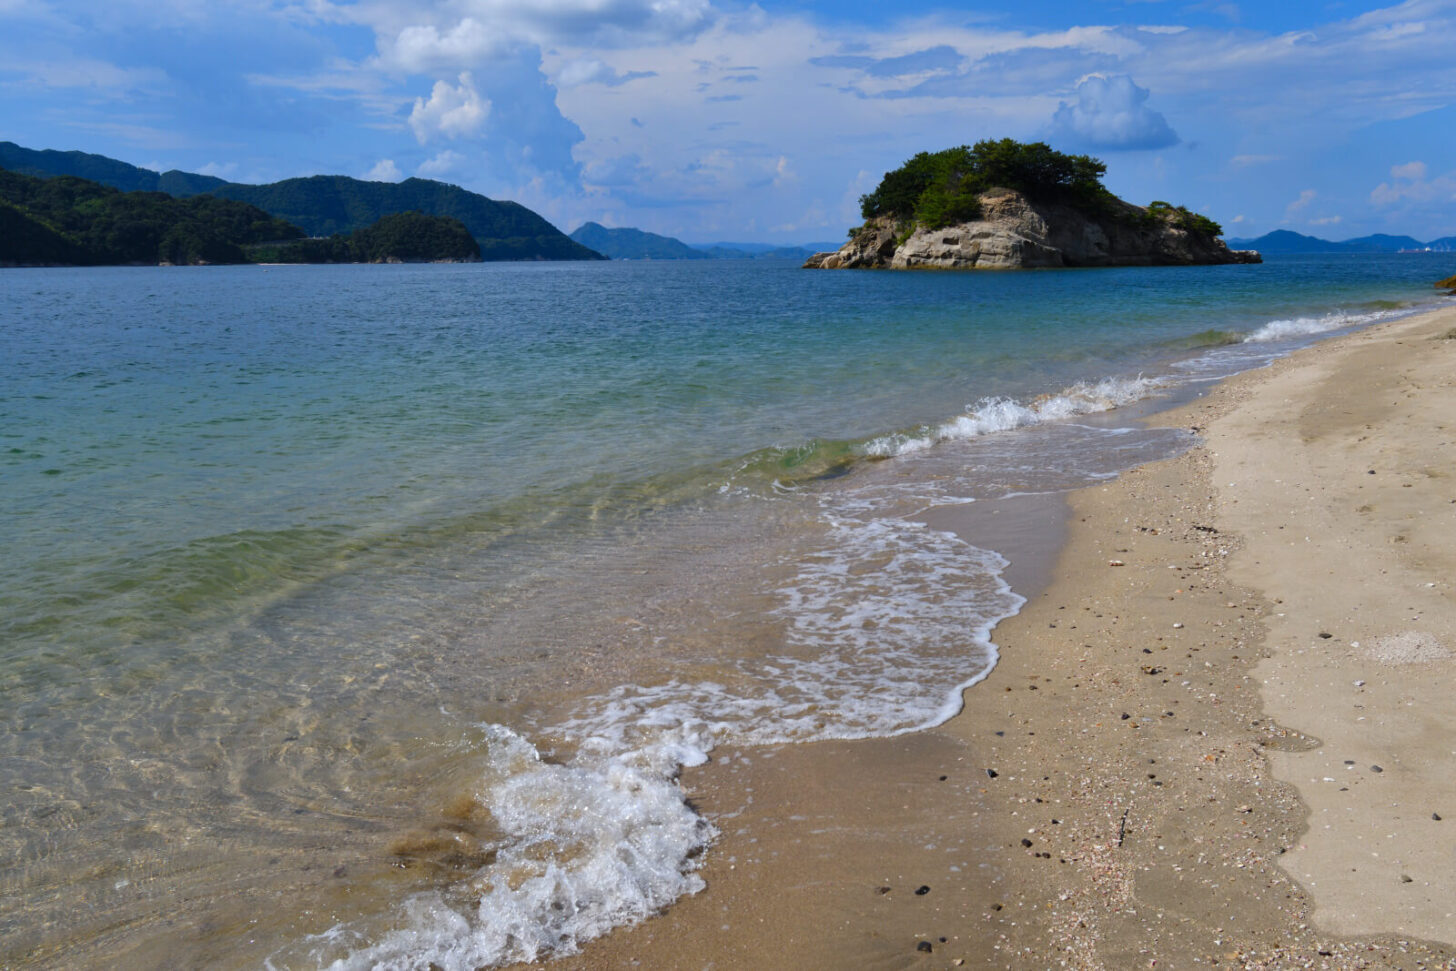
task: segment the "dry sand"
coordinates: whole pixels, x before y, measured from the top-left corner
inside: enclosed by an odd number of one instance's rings
[[[1070,528],[1048,586],[994,633],[1003,659],[988,679],[968,692],[966,712],[936,730],[893,739],[722,752],[685,778],[697,804],[723,831],[702,869],[709,888],[637,927],[616,933],[553,965],[562,968],[1378,968],[1456,968],[1456,341],[1453,309],[1327,342],[1228,383],[1155,421],[1195,428],[1206,444],[1069,497]]]

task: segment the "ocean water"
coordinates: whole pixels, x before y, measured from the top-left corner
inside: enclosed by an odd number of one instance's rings
[[[1024,602],[1003,576],[1014,550],[986,548],[921,523],[927,508],[1074,488],[1187,446],[1188,431],[1143,428],[1126,406],[1166,400],[1320,338],[1428,306],[1449,265],[1440,255],[1280,257],[1258,266],[961,273],[812,272],[773,262],[4,270],[0,285],[0,891],[0,964],[69,967],[177,966],[471,968],[563,954],[703,887],[696,870],[717,831],[690,808],[676,774],[724,743],[763,745],[908,732],[949,718],[995,661],[994,626]]]

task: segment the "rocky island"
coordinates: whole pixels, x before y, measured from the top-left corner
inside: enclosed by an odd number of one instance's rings
[[[1100,183],[1106,165],[1095,158],[1062,154],[1043,143],[1023,144],[1004,138],[916,156],[895,171],[886,174],[877,189],[860,200],[865,223],[850,231],[850,239],[839,250],[815,254],[805,264],[805,268],[1007,268],[1261,263],[1258,252],[1232,250],[1219,238],[1223,230],[1214,220],[1159,200],[1143,208],[1118,199]]]

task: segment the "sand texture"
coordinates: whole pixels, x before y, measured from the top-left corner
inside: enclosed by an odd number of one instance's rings
[[[1049,585],[994,633],[1003,659],[987,680],[969,690],[965,712],[937,730],[891,739],[719,752],[683,780],[723,833],[702,867],[707,889],[635,928],[616,932],[553,968],[1456,968],[1456,491],[1456,368],[1455,311],[1441,311],[1322,343],[1152,419],[1197,430],[1204,445],[1067,497],[1068,530]],[[976,536],[974,505],[939,517]]]

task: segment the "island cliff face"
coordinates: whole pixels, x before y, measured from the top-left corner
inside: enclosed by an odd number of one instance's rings
[[[1180,225],[1176,213],[1150,210],[1110,198],[1098,212],[1056,203],[1034,201],[1014,189],[995,189],[980,195],[980,217],[934,230],[919,224],[908,237],[901,236],[903,224],[892,216],[879,216],[866,221],[838,251],[814,254],[804,265],[808,268],[943,268],[947,269],[1220,264],[1263,262],[1258,252],[1230,250],[1220,238]]]

